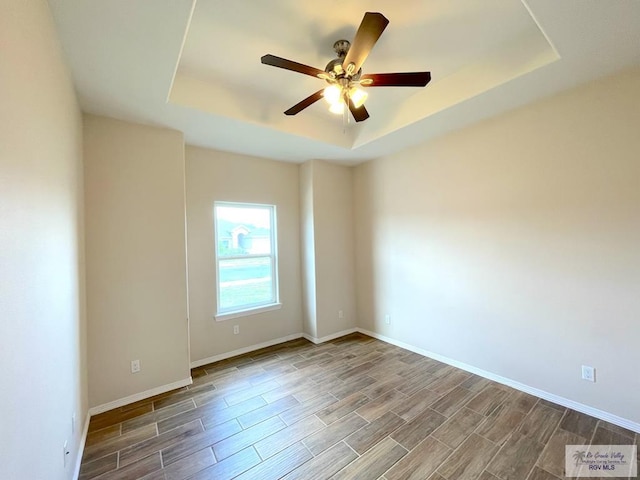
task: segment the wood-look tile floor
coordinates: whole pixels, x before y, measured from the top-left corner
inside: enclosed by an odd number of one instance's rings
[[[300,339],[192,370],[193,385],[92,417],[82,463],[80,479],[127,479],[164,480],[195,479],[320,480],[324,479],[447,480],[562,480],[565,444],[629,444],[639,442],[635,433],[490,381],[433,360],[359,334],[354,334],[319,346]]]

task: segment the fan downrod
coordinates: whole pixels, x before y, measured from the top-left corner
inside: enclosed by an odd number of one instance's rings
[[[333,46],[334,51],[335,51],[338,56],[339,57],[344,58],[348,52],[351,46],[351,45],[350,41],[343,39],[336,41]]]

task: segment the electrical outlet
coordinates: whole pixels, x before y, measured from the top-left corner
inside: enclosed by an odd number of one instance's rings
[[[136,373],[140,372],[141,369],[140,360],[132,360],[131,363],[131,373]]]
[[[339,319],[343,319],[344,318],[344,314],[343,310],[339,310],[338,313],[338,317]]]
[[[63,465],[66,469],[68,459],[70,454],[70,452],[68,448],[68,444],[67,441],[65,441],[63,447]]]
[[[595,368],[590,366],[582,365],[582,379],[587,380],[585,381],[595,382]]]
[[[391,315],[387,314],[385,316],[385,324],[390,325],[391,321],[390,316]]]
[[[233,328],[233,333],[236,335],[240,333],[239,325],[234,325]]]

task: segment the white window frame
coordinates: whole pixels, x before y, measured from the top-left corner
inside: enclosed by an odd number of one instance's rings
[[[276,205],[238,202],[216,201],[214,204],[213,214],[214,218],[214,252],[216,275],[216,313],[214,317],[216,321],[222,321],[245,316],[252,315],[281,308],[281,304],[279,300],[278,263],[277,246],[277,234]],[[255,254],[224,256],[219,256],[218,233],[218,220],[217,207],[250,208],[262,208],[270,210],[270,250],[271,254]],[[272,297],[269,301],[221,310],[220,305],[220,261],[227,260],[251,258],[267,258],[271,258]]]

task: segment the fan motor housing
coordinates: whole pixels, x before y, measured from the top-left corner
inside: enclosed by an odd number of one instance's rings
[[[325,67],[325,71],[336,79],[340,79],[345,77],[346,73],[343,67],[345,57],[351,47],[351,43],[347,40],[342,39],[336,41],[332,47],[338,56],[338,57],[330,61]],[[361,75],[361,68],[357,73],[351,75],[350,79],[357,81]]]

